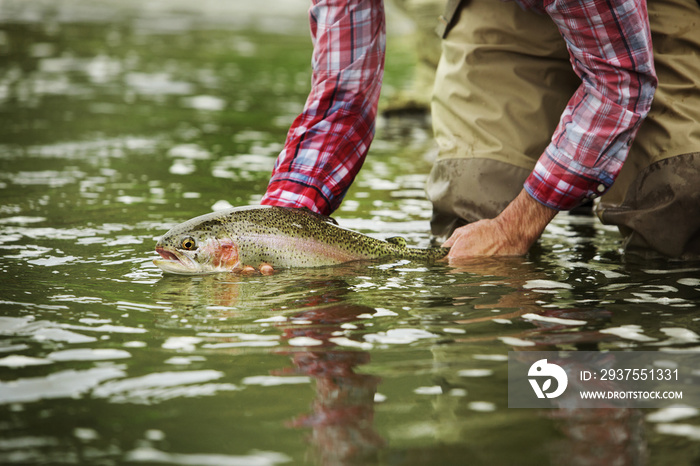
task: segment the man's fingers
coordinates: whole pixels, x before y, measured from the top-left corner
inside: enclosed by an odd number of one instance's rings
[[[442,247],[449,248],[453,246],[460,239],[467,234],[467,229],[471,224],[457,228],[452,234],[442,245]]]

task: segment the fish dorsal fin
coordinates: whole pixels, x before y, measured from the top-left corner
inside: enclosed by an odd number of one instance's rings
[[[334,225],[338,225],[337,221],[334,218],[325,216],[321,214],[317,213],[313,211],[307,207],[300,207],[302,208],[298,208],[294,209],[297,210],[301,211],[310,216],[317,218],[318,220],[326,222]]]
[[[391,237],[386,239],[386,242],[398,246],[402,248],[406,248],[407,244],[406,240],[402,237],[395,236],[397,237]]]

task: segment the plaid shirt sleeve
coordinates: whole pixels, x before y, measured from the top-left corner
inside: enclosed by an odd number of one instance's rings
[[[615,180],[627,156],[631,144],[641,123],[649,111],[657,83],[653,62],[650,31],[645,0],[544,0],[544,10],[553,19],[566,42],[574,70],[582,78],[582,84],[569,101],[551,141],[525,183],[525,188],[531,196],[546,206],[559,210],[571,209],[587,199],[592,199],[606,192]],[[526,9],[542,9],[542,0],[517,0]]]
[[[362,165],[374,135],[374,127],[384,67],[385,41],[385,18],[382,0],[314,0],[309,12],[312,39],[314,47],[312,59],[312,88],[303,110],[290,127],[284,147],[275,164],[270,182],[261,204],[308,208],[328,216],[338,207]]]

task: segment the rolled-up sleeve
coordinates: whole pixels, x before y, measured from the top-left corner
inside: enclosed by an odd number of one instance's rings
[[[312,87],[302,113],[295,120],[289,130],[284,148],[276,161],[268,188],[261,202],[265,204],[307,208],[327,216],[338,207],[362,165],[374,135],[375,121],[384,68],[385,44],[385,18],[382,0],[315,0],[309,12],[314,51],[312,58]]]
[[[650,109],[657,83],[653,62],[651,37],[645,0],[556,0],[544,3],[544,10],[555,22],[567,45],[573,68],[583,82],[570,100],[548,145],[525,184],[527,192],[544,205],[559,210],[571,209],[585,200],[604,194],[612,185],[628,155],[630,146],[642,122]],[[521,6],[532,7],[526,0],[521,0]]]

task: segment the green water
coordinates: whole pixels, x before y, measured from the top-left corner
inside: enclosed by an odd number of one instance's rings
[[[0,464],[95,464],[258,465],[289,464],[697,464],[700,458],[700,419],[697,408],[684,418],[650,416],[655,410],[520,410],[507,408],[507,353],[516,350],[659,350],[699,348],[700,264],[649,263],[622,258],[617,233],[587,216],[560,215],[547,230],[539,246],[526,258],[476,261],[461,267],[395,262],[276,272],[273,276],[165,276],[151,263],[156,238],[176,223],[228,203],[236,206],[258,203],[289,124],[300,109],[308,91],[310,46],[303,14],[289,15],[305,2],[276,2],[265,15],[232,2],[200,9],[188,4],[66,1],[53,2],[0,2],[0,451]],[[381,120],[368,161],[336,217],[340,224],[382,238],[402,234],[412,245],[427,246],[430,206],[421,190],[430,167],[430,132],[425,122],[409,119]],[[400,37],[390,37],[386,95],[410,86],[412,55]],[[554,324],[536,316],[586,321],[575,325]]]

